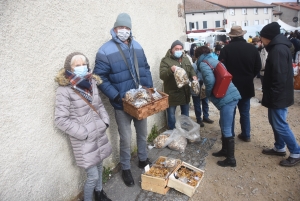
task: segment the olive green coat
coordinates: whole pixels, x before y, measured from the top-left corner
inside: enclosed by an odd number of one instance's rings
[[[175,79],[174,74],[170,68],[174,65],[183,68],[186,72],[189,79],[192,80],[192,77],[196,75],[191,63],[190,62],[187,56],[183,55],[181,63],[171,54],[170,50],[168,50],[164,58],[162,58],[160,65],[160,79],[163,80],[164,92],[168,94],[169,96],[169,105],[171,106],[184,105],[189,103],[191,94],[189,85],[186,85],[181,88],[178,88]]]

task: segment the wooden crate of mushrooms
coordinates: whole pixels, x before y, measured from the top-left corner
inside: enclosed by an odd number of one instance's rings
[[[168,98],[168,94],[158,91],[155,91],[153,88],[143,88],[147,91],[146,95],[140,92],[132,94],[127,92],[122,100],[123,101],[123,105],[124,111],[139,120],[147,118],[147,117],[157,113],[165,110],[169,107]],[[157,92],[160,96],[157,98],[153,95]],[[133,101],[136,101],[138,98],[139,102],[137,104]]]

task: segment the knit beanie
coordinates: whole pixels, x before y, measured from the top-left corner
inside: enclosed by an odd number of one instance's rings
[[[114,27],[112,28],[115,28],[119,26],[125,26],[131,29],[132,29],[131,20],[130,16],[126,13],[120,13],[117,17],[115,24],[114,22]]]
[[[177,45],[181,45],[183,49],[183,44],[178,40],[177,40],[173,42],[171,46],[171,50]]]
[[[216,45],[215,47],[215,51],[221,51],[222,48],[221,45]]]
[[[71,61],[73,57],[73,56],[78,55],[83,55],[86,59],[88,71],[90,71],[89,66],[89,61],[87,57],[83,54],[79,52],[74,52],[70,54],[66,57],[64,67],[65,70],[67,70],[71,71]]]
[[[264,26],[260,32],[260,36],[268,39],[271,40],[276,36],[279,34],[280,34],[280,26],[277,22],[273,22],[271,23],[270,23],[265,26]]]

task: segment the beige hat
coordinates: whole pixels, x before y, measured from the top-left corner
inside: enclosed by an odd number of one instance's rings
[[[241,26],[232,26],[231,31],[228,33],[227,34],[228,36],[233,37],[237,37],[242,36],[246,33],[248,32],[246,30],[242,30]]]

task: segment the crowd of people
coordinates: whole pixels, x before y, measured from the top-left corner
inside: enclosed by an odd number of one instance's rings
[[[235,136],[234,127],[236,108],[239,108],[241,132],[237,137],[245,142],[251,142],[250,107],[250,100],[255,94],[253,80],[257,75],[261,76],[263,93],[262,105],[268,108],[268,117],[274,133],[275,142],[273,148],[262,150],[262,154],[282,156],[286,155],[286,145],[291,155],[279,164],[283,166],[293,166],[300,162],[300,148],[286,120],[288,107],[293,104],[293,72],[292,63],[293,57],[290,49],[291,43],[284,35],[280,34],[279,25],[275,22],[267,25],[261,30],[260,37],[255,37],[249,44],[243,37],[246,32],[239,26],[233,26],[228,34],[231,39],[229,44],[220,43],[215,45],[214,52],[209,48],[210,44],[199,47],[191,46],[190,51],[184,52],[184,45],[178,40],[174,41],[161,60],[159,76],[163,82],[164,90],[169,96],[169,108],[167,108],[167,123],[168,129],[174,129],[176,120],[175,113],[177,106],[181,108],[181,114],[189,117],[190,100],[193,100],[197,122],[202,128],[205,123],[214,123],[209,117],[209,100],[213,103],[220,112],[219,124],[221,129],[222,139],[222,149],[212,155],[218,157],[225,157],[225,159],[217,162],[220,167],[235,167],[237,163],[234,155],[235,145]],[[112,147],[106,134],[106,130],[110,124],[109,116],[99,95],[99,91],[107,96],[113,108],[118,130],[120,142],[120,161],[122,172],[122,178],[126,186],[130,187],[135,185],[132,175],[130,163],[131,157],[131,125],[132,121],[135,128],[137,141],[138,167],[143,168],[147,165],[151,165],[147,151],[147,119],[139,120],[124,112],[122,99],[127,91],[143,86],[150,88],[153,87],[152,75],[143,48],[132,36],[132,27],[130,15],[121,12],[117,18],[110,32],[112,39],[102,45],[96,54],[95,67],[91,70],[88,59],[83,53],[75,52],[68,55],[65,60],[64,68],[59,71],[55,79],[59,86],[56,92],[55,123],[57,127],[69,135],[77,165],[85,169],[87,177],[84,187],[84,201],[92,201],[94,195],[96,201],[106,201],[110,200],[103,190],[102,185],[102,161],[112,153]],[[215,82],[213,70],[221,61],[233,77],[224,97],[216,98],[212,92]],[[198,94],[192,94],[189,85],[178,88],[174,75],[175,69],[179,67],[185,70],[189,79],[198,82],[202,92]]]

